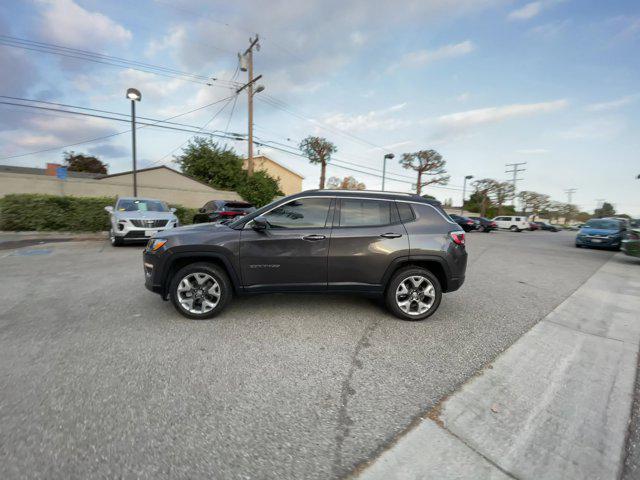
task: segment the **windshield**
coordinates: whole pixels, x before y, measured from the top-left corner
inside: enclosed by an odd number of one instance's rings
[[[620,226],[620,222],[614,220],[593,219],[595,220],[590,220],[585,224],[583,228],[590,228],[608,230],[619,230]]]
[[[120,199],[117,204],[117,211],[124,212],[130,212],[139,211],[143,212],[147,211],[154,212],[168,212],[169,210],[168,206],[163,202],[158,200],[125,199]]]

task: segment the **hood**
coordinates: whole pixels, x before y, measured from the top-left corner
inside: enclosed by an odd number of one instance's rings
[[[170,211],[166,212],[140,211],[115,211],[114,216],[118,219],[132,219],[155,220],[162,220],[167,219],[167,220],[176,218],[173,212]]]
[[[619,230],[615,229],[601,229],[589,227],[585,227],[581,228],[579,233],[585,235],[597,235],[604,236],[608,235],[619,234]]]
[[[155,236],[165,238],[177,236],[183,236],[193,234],[199,234],[204,232],[208,232],[213,234],[225,232],[232,230],[225,225],[217,223],[200,223],[198,224],[192,224],[158,232]]]

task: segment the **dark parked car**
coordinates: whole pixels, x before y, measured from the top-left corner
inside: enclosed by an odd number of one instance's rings
[[[239,216],[246,215],[255,211],[255,207],[251,204],[243,201],[219,200],[213,200],[204,205],[193,218],[193,223],[200,223],[215,222],[225,220],[231,220]]]
[[[470,218],[453,214],[449,214],[450,218],[455,222],[461,227],[462,227],[465,232],[468,232],[477,228],[475,221]]]
[[[556,232],[560,231],[560,229],[553,225],[545,222],[537,221],[535,222],[531,222],[536,225],[537,225],[540,230]]]
[[[617,219],[591,219],[585,223],[579,231],[576,237],[576,247],[590,247],[609,248],[619,250],[621,246],[623,234],[627,229],[627,223]]]
[[[489,219],[482,217],[467,217],[474,221],[476,225],[476,229],[480,231],[488,233],[489,232],[497,229],[497,223]]]
[[[433,314],[439,306],[442,293],[456,290],[464,283],[467,258],[464,232],[446,215],[439,202],[422,198],[416,195],[384,192],[316,190],[304,192],[284,198],[226,224],[210,223],[178,228],[150,240],[143,254],[146,287],[166,300],[170,298],[177,310],[186,317],[200,319],[213,317],[222,310],[234,294],[281,292],[354,293],[382,296],[392,314],[406,320],[421,320]]]

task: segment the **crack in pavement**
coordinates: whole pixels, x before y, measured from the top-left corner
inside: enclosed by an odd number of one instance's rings
[[[351,383],[355,370],[363,368],[362,361],[358,359],[358,356],[363,349],[370,346],[369,338],[379,324],[380,317],[366,327],[356,345],[352,355],[348,372],[342,383],[338,416],[338,424],[336,428],[334,458],[332,468],[332,472],[335,477],[338,477],[342,466],[342,449],[344,442],[349,435],[350,429],[354,422],[348,415],[348,405],[349,397],[356,394],[356,392],[351,385]]]

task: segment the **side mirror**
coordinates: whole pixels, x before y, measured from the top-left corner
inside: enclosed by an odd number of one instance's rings
[[[172,207],[171,209],[170,207],[170,211],[173,213],[174,213],[178,210],[177,209]]]
[[[204,207],[202,209],[201,207],[198,211],[200,212],[198,213],[204,213],[206,212]]]
[[[114,210],[112,206],[105,206],[104,209],[106,211],[109,213],[113,213]]]
[[[269,225],[268,222],[264,216],[256,216],[252,221],[252,228],[257,231],[263,231],[267,229]]]

